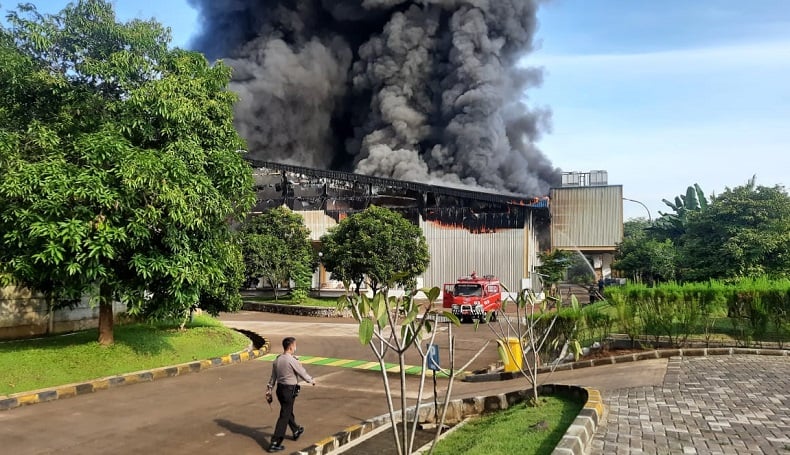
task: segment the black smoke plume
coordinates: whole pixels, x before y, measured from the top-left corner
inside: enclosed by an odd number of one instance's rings
[[[221,58],[234,68],[231,88],[241,96],[235,112],[237,127],[247,142],[252,158],[422,182],[476,186],[530,195],[547,193],[548,187],[558,182],[559,172],[534,144],[551,117],[546,109],[530,109],[524,102],[524,90],[541,83],[542,71],[518,63],[532,49],[539,0],[190,0],[199,10],[203,29],[192,45],[212,58]]]

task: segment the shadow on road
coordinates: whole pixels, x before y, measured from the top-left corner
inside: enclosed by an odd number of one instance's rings
[[[223,419],[215,419],[215,423],[233,433],[244,435],[256,441],[260,445],[262,449],[267,449],[269,446],[270,438],[273,433],[261,431],[259,427],[255,428],[239,424]]]
[[[254,332],[249,330],[239,329],[233,329],[239,332],[248,337],[251,341],[254,349],[260,349],[266,343],[266,339],[260,335]]]

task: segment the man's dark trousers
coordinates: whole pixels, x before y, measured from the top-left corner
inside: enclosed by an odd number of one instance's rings
[[[273,441],[282,442],[285,434],[286,424],[294,433],[300,427],[296,424],[293,412],[295,398],[294,396],[296,385],[290,385],[278,384],[276,392],[278,400],[281,406],[279,417],[277,421],[273,437]]]

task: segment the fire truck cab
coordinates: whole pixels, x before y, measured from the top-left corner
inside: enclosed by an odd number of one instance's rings
[[[501,309],[502,301],[501,295],[502,289],[499,280],[491,274],[480,277],[473,271],[469,276],[461,277],[454,283],[445,283],[443,287],[443,308],[450,309],[453,314],[463,321],[471,321],[476,318],[485,323],[487,312],[493,312],[490,320],[496,320],[497,312]]]

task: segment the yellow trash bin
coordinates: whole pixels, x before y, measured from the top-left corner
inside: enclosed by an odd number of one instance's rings
[[[521,370],[523,363],[522,347],[519,338],[515,337],[509,337],[505,340],[501,339],[497,340],[499,356],[503,363],[505,372],[517,372]]]

